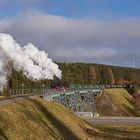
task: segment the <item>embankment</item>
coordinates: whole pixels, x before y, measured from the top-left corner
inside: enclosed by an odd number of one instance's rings
[[[97,98],[96,99],[97,110],[101,117],[102,116],[140,116],[140,112],[136,107],[135,105],[136,101],[134,97],[129,93],[128,94],[127,90],[119,88],[120,89],[105,89],[101,97]]]

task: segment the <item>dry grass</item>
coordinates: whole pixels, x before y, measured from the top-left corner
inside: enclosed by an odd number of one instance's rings
[[[140,138],[140,125],[96,125],[96,128],[103,131],[103,132],[107,132],[104,135],[104,139],[107,140],[139,140]]]
[[[32,139],[39,140],[44,140],[49,139],[47,140],[60,139],[74,140],[79,139],[86,139],[90,137],[94,138],[94,136],[87,133],[87,129],[94,132],[98,132],[98,130],[81,119],[72,114],[71,112],[67,110],[61,105],[51,103],[47,103],[42,100],[38,98],[36,99],[31,99],[30,97],[30,99],[7,105],[1,106],[0,111],[0,139],[21,140],[28,140]]]
[[[105,94],[107,94],[111,99],[113,103],[122,115],[127,116],[139,116],[139,115],[135,107],[135,100],[125,89],[121,89],[121,88],[119,89],[109,89],[105,90]]]
[[[8,97],[4,96],[1,96],[0,94],[0,101],[2,99],[6,99]]]
[[[122,139],[120,138],[125,138],[124,136],[127,132],[131,132],[126,127],[125,131],[119,131],[119,128],[115,128],[111,126],[106,127],[104,126],[95,126],[95,127],[89,124],[83,120],[74,115],[69,110],[65,109],[62,105],[44,102],[42,99],[38,98],[28,98],[27,100],[21,101],[16,102],[18,103],[13,103],[8,105],[4,105],[0,107],[0,140],[52,140],[56,139],[61,140],[94,140],[110,139],[111,140],[115,138]],[[114,137],[110,132],[114,132],[112,131],[116,132],[115,133]],[[134,134],[136,133],[132,133],[130,134]],[[137,133],[136,136],[137,138]]]

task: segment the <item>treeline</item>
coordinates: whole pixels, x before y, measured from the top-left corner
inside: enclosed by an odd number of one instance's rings
[[[136,69],[124,67],[114,66],[105,65],[97,64],[76,63],[75,63],[58,63],[59,66],[63,73],[62,80],[65,81],[72,83],[77,83],[96,84],[94,83],[108,84],[121,83],[119,84],[132,83],[140,83],[140,69]]]
[[[62,71],[62,81],[64,81],[68,83],[90,84],[111,84],[118,83],[122,84],[129,83],[140,83],[140,69],[136,69],[123,67],[113,66],[104,65],[96,64],[76,63],[57,63]],[[40,88],[44,86],[44,85],[47,86],[53,81],[46,80],[34,81],[27,78],[22,72],[23,71],[17,71],[12,67],[13,68],[8,68],[10,69],[10,73],[7,78],[8,80],[8,82],[7,87],[11,89],[12,88],[24,88],[22,87],[31,88],[36,87]],[[56,76],[54,79],[57,80]]]

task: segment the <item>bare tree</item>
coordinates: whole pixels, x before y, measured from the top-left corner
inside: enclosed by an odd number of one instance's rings
[[[96,72],[94,66],[90,66],[89,69],[89,83],[91,84],[95,84],[97,81]]]
[[[107,75],[108,83],[110,84],[114,84],[115,83],[114,76],[114,75],[111,68],[108,68],[107,71]]]

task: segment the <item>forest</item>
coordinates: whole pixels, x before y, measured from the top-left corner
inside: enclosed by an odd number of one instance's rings
[[[140,69],[137,69],[125,67],[114,66],[99,64],[95,64],[77,63],[58,63],[60,68],[62,71],[63,75],[62,80],[67,81],[71,83],[80,83],[93,84],[97,83],[104,84],[112,84],[116,83],[120,84],[131,83],[140,83]]]
[[[140,82],[140,69],[129,68],[127,67],[112,66],[108,65],[83,63],[57,63],[62,71],[62,77],[61,81],[72,84],[124,84],[135,83],[139,84]],[[35,87],[40,88],[45,85],[45,87],[48,87],[52,81],[53,80],[46,80],[34,81],[29,79],[24,75],[23,75],[22,71],[17,71],[12,67],[9,68],[10,73],[7,77],[8,83],[6,87],[6,88],[11,89],[18,88],[22,88],[23,86],[27,88],[33,88]],[[57,81],[59,80],[55,77],[54,76],[54,81],[57,80]]]

